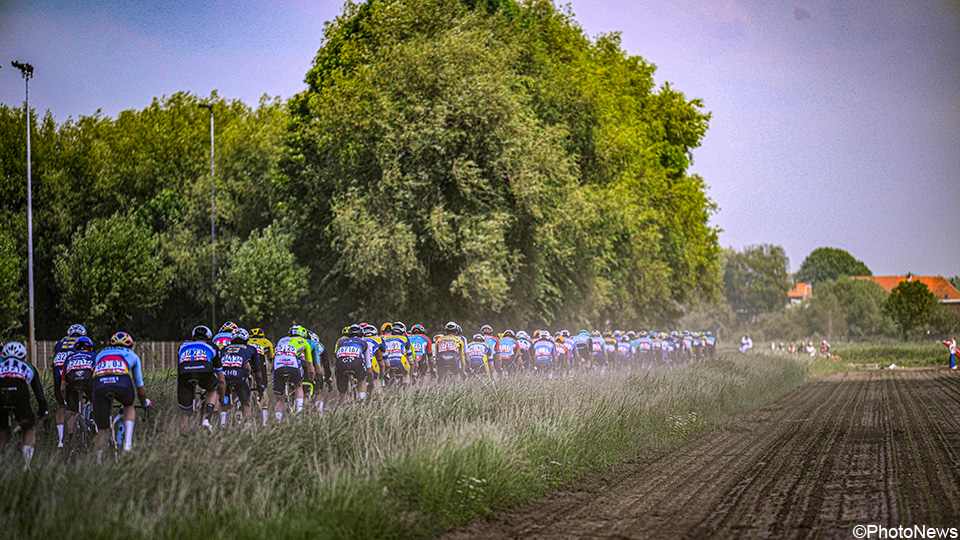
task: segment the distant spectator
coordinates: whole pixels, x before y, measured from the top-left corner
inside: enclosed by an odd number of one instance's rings
[[[820,354],[825,357],[829,358],[831,357],[830,348],[831,347],[829,343],[825,340],[823,340],[821,344],[820,350]]]
[[[749,350],[753,348],[753,342],[749,335],[750,334],[745,334],[741,340],[741,344],[739,349],[741,353],[745,353]]]
[[[958,349],[955,336],[949,342],[945,341],[941,342],[945,345],[948,346],[950,355],[950,369],[957,369],[956,358],[958,351]]]

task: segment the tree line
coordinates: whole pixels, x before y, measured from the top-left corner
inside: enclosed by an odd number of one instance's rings
[[[53,339],[72,321],[82,321],[103,337],[120,326],[143,338],[178,339],[196,323],[211,321],[210,307],[216,296],[219,317],[271,327],[296,321],[323,331],[358,318],[415,320],[434,327],[447,320],[532,325],[667,325],[676,321],[688,306],[722,297],[722,259],[704,179],[687,171],[710,122],[701,102],[653,79],[655,65],[623,51],[617,33],[588,38],[570,13],[541,0],[374,0],[346,4],[342,15],[328,25],[303,92],[287,100],[265,97],[255,106],[219,97],[178,93],[110,118],[99,113],[57,123],[51,113],[32,115],[35,252],[38,337]],[[22,108],[0,104],[0,288],[0,333],[25,331],[25,116]],[[216,182],[217,262],[214,286],[209,223],[211,179]],[[212,104],[216,122],[216,174],[209,177],[209,112],[199,104]]]

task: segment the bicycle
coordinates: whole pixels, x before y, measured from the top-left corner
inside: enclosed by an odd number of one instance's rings
[[[108,441],[108,446],[114,458],[114,462],[118,462],[122,449],[124,436],[123,413],[124,406],[115,401],[115,394],[109,392],[105,397],[112,402],[113,409],[119,409],[119,413],[112,418],[110,425],[111,429]],[[134,405],[135,408],[140,409],[144,411],[142,422],[146,422],[149,418],[150,409],[142,405]]]
[[[77,413],[72,413],[70,423],[67,427],[69,437],[63,447],[63,454],[64,462],[69,464],[75,461],[78,456],[88,453],[93,446],[92,441],[97,432],[96,424],[90,417],[92,408],[85,391],[81,387],[77,387],[72,390],[77,393],[79,406]]]

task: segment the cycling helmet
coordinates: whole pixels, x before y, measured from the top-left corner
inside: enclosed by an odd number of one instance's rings
[[[72,324],[68,329],[66,334],[70,337],[77,337],[86,336],[86,330],[83,325],[77,324]]]
[[[81,336],[75,341],[74,346],[75,350],[94,351],[94,346],[93,341],[89,338],[85,336]]]
[[[618,330],[615,330],[613,334],[614,337],[618,338],[622,336],[622,331]]]
[[[491,326],[489,325],[483,325],[480,329],[480,333],[485,334],[492,334],[493,330]]]
[[[639,337],[644,338],[648,337],[648,335],[647,331],[643,330],[641,330],[639,334]]]
[[[564,343],[564,337],[558,333],[556,337],[555,338],[556,343]]]
[[[392,329],[392,323],[388,322],[381,324],[380,330],[380,334],[385,335],[391,333]]]
[[[127,333],[122,331],[116,333],[111,337],[109,342],[111,346],[120,346],[130,348],[133,344],[133,340],[131,336]]]
[[[348,327],[348,331],[347,335],[350,337],[361,337],[363,334],[363,330],[359,324],[353,324]]]
[[[224,333],[231,332],[238,327],[235,323],[231,321],[227,321],[222,325],[220,329],[220,333]]]
[[[231,343],[246,343],[250,338],[249,332],[245,329],[238,327],[232,331],[231,336]]]
[[[3,348],[2,353],[3,357],[11,357],[16,358],[23,361],[26,357],[26,348],[22,343],[18,342],[10,342]]]
[[[524,331],[522,330],[517,332],[516,337],[519,339],[523,339],[530,340],[530,336]]]
[[[457,335],[462,335],[463,333],[462,327],[458,324],[456,326],[456,331]]]
[[[711,337],[712,335],[712,331],[707,331],[706,334],[706,336]]]
[[[479,341],[484,341],[484,335],[480,333],[476,333],[473,337],[474,340]]]
[[[601,333],[597,330],[593,330],[591,334],[592,337],[601,337]]]
[[[504,331],[503,336],[508,337],[516,337],[513,331],[509,329],[508,329]]]
[[[311,341],[314,341],[319,343],[320,340],[318,334],[314,333],[316,332],[310,331],[308,329],[308,336]]]
[[[308,334],[306,328],[300,325],[293,325],[289,331],[289,335],[292,336],[306,338],[308,337]]]
[[[413,334],[417,334],[426,335],[425,329],[423,325],[421,324],[415,324],[411,329],[411,333]]]
[[[261,328],[254,328],[250,330],[250,336],[253,338],[265,338],[265,334]]]
[[[392,328],[392,333],[395,335],[402,335],[406,334],[406,327],[404,323],[398,321],[393,323]]]
[[[350,325],[349,325],[342,327],[342,334],[346,336],[347,335],[349,334]]]
[[[588,335],[590,334],[587,330],[583,329],[581,329],[579,333],[581,335]]]
[[[456,322],[451,321],[446,324],[444,328],[447,333],[452,334],[457,333],[459,329],[459,327]]]
[[[366,325],[368,326],[363,327],[363,335],[366,337],[372,337],[377,335],[377,331],[375,326],[370,325]]]
[[[561,330],[561,332],[560,332],[563,337],[568,338],[570,337],[570,332],[567,330]]]
[[[191,335],[194,339],[210,340],[213,336],[211,330],[207,327],[203,325],[199,325],[193,328]]]

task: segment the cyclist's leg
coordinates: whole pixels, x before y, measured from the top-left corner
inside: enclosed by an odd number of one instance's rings
[[[181,416],[179,424],[180,429],[184,429],[188,423],[193,414],[194,404],[194,398],[197,382],[194,376],[189,374],[178,375],[177,386],[177,397],[178,405],[181,410]]]
[[[123,444],[123,451],[128,452],[132,449],[132,437],[135,421],[135,410],[134,405],[135,391],[131,380],[127,388],[126,392],[119,392],[116,399],[123,405]]]

